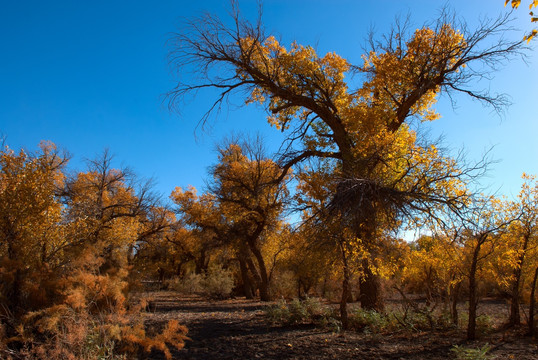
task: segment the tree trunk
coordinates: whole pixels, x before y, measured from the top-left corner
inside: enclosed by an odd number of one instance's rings
[[[343,330],[347,330],[349,328],[349,324],[347,308],[347,303],[349,296],[350,292],[349,285],[350,276],[349,271],[347,264],[347,260],[344,258],[343,274],[342,291],[341,299],[340,304],[340,311],[342,326]]]
[[[520,317],[520,287],[522,271],[523,264],[525,257],[529,241],[530,235],[525,234],[521,253],[518,257],[516,265],[513,272],[513,278],[514,280],[512,284],[510,298],[511,298],[510,313],[510,317],[508,323],[509,326],[513,326],[520,325],[521,322]]]
[[[260,283],[260,301],[270,301],[271,297],[269,291],[269,280],[267,271],[263,257],[260,250],[255,246],[254,241],[250,240],[248,243],[251,251],[256,259],[258,264],[259,273],[261,282]]]
[[[327,284],[329,276],[329,273],[326,273],[324,277],[321,293],[321,297],[324,298],[326,297],[327,289]]]
[[[538,277],[538,268],[537,266],[534,276],[531,288],[530,300],[529,311],[529,318],[528,322],[529,334],[530,336],[534,336],[535,334],[534,317],[535,309],[535,305],[536,301],[535,294],[536,285]]]
[[[245,259],[246,260],[247,268],[254,279],[253,285],[256,285],[252,287],[254,295],[255,297],[257,292],[257,291],[260,287],[261,282],[261,278],[260,276],[257,268],[249,254]]]
[[[196,274],[200,274],[206,271],[208,267],[209,262],[209,258],[207,257],[206,252],[203,248],[200,253],[200,257],[195,261],[195,272]]]
[[[157,273],[158,271],[159,286],[162,287],[165,279],[166,272],[163,268],[159,267]]]
[[[175,268],[175,274],[176,276],[181,277],[183,274],[183,267],[184,263],[183,261],[179,261]]]
[[[384,306],[381,289],[381,284],[379,276],[374,274],[370,268],[369,260],[364,259],[362,263],[363,269],[363,275],[359,285],[360,293],[359,297],[362,308],[382,312],[384,308]]]
[[[239,255],[239,259],[240,271],[243,284],[243,292],[244,296],[248,299],[253,299],[254,297],[254,287],[248,273],[248,270],[247,265],[245,259],[240,256]]]
[[[508,322],[508,326],[517,326],[521,324],[520,315],[520,298],[519,293],[521,274],[521,268],[515,269],[513,274],[514,278],[514,281],[511,288],[510,301],[511,299],[510,306],[510,316]]]
[[[6,295],[7,308],[17,316],[19,314],[19,310],[21,309],[23,275],[21,268],[23,265],[18,260],[18,252],[15,247],[15,243],[17,238],[14,234],[16,233],[11,229],[9,229],[7,238],[8,250],[8,258],[10,261],[10,267],[15,267],[14,275],[13,280],[9,287],[6,290],[5,297]]]
[[[452,320],[453,325],[457,326],[458,325],[459,317],[457,306],[459,297],[460,285],[461,287],[460,282],[453,287],[452,296],[451,312]]]
[[[481,243],[479,242],[476,247],[473,255],[469,277],[469,316],[467,330],[467,340],[476,340],[476,321],[477,299],[477,288],[476,277],[478,257],[480,251]]]

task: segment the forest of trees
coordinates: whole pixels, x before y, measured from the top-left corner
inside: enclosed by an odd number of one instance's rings
[[[143,282],[156,282],[164,288],[202,293],[213,298],[242,297],[266,300],[317,297],[338,303],[341,329],[350,329],[349,302],[359,302],[363,309],[383,314],[389,297],[401,297],[426,314],[433,323],[435,306],[456,326],[462,317],[457,304],[466,302],[466,338],[476,339],[478,307],[483,297],[505,299],[510,312],[505,327],[525,326],[529,336],[536,333],[535,308],[538,267],[538,179],[525,173],[518,198],[509,199],[477,191],[480,178],[488,169],[487,157],[474,162],[448,151],[424,131],[424,124],[440,117],[432,108],[440,94],[462,93],[499,110],[506,99],[472,87],[474,80],[493,72],[510,59],[526,51],[524,39],[511,42],[502,37],[510,19],[506,15],[471,32],[445,13],[433,25],[410,31],[407,23],[395,24],[391,32],[379,41],[372,39],[362,64],[352,64],[335,53],[318,55],[313,47],[294,43],[285,48],[274,36],[265,34],[262,24],[245,21],[235,10],[231,27],[212,15],[193,20],[190,30],[172,39],[172,66],[180,69],[195,65],[205,81],[192,83],[182,79],[168,95],[171,107],[178,106],[184,96],[208,87],[220,91],[202,123],[230,96],[241,96],[246,107],[255,103],[267,109],[269,125],[288,136],[279,153],[268,153],[261,137],[238,136],[225,140],[217,147],[218,161],[209,169],[206,188],[201,192],[192,187],[177,187],[165,201],[128,168],[113,168],[109,151],[89,161],[83,171],[68,168],[69,155],[44,141],[36,152],[12,150],[4,143],[0,157],[0,357],[71,358],[91,359],[123,354],[131,357],[157,350],[170,359],[170,347],[182,348],[188,330],[177,321],[171,321],[162,329],[147,329],[144,324]],[[420,229],[423,235],[411,242],[398,237],[401,231]],[[348,79],[352,73],[362,81]]]

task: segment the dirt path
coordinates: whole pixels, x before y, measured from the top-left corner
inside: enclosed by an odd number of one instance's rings
[[[454,344],[463,343],[462,334],[452,333],[404,333],[388,335],[368,335],[352,332],[338,333],[308,325],[288,327],[270,326],[264,318],[262,309],[267,304],[243,299],[238,299],[210,302],[194,296],[179,296],[173,293],[161,292],[153,295],[153,311],[147,322],[158,326],[170,319],[177,319],[188,327],[190,339],[183,350],[173,352],[174,359],[268,359],[272,360],[297,359],[409,359],[413,360],[426,359],[436,360],[455,358],[450,350]],[[491,353],[498,359],[538,360],[538,347],[529,339],[492,339],[487,340],[496,347]],[[486,341],[474,344],[465,344],[465,346],[479,346]],[[155,354],[151,359],[160,359]]]

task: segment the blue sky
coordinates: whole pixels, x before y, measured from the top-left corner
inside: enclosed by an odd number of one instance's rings
[[[197,130],[197,123],[214,99],[210,93],[201,93],[183,105],[180,114],[170,112],[163,95],[175,86],[175,74],[166,61],[169,48],[167,41],[185,20],[206,12],[214,13],[226,20],[230,7],[227,1],[43,1],[21,1],[3,3],[0,16],[0,133],[7,137],[8,146],[15,149],[22,147],[33,150],[41,140],[49,140],[73,154],[71,168],[82,169],[84,158],[93,158],[107,146],[114,154],[117,165],[128,165],[143,177],[155,177],[158,191],[167,197],[175,186],[193,185],[201,188],[209,166],[215,162],[214,144],[232,132],[263,133],[271,148],[278,148],[281,135],[266,123],[263,112],[255,106],[225,108],[208,131]],[[484,180],[491,190],[511,196],[519,191],[521,172],[538,173],[538,126],[536,104],[538,89],[538,54],[535,48],[529,54],[527,65],[517,58],[497,73],[492,81],[476,85],[510,95],[513,103],[501,117],[467,98],[458,98],[455,111],[446,98],[442,98],[437,107],[443,118],[431,124],[431,136],[444,135],[446,145],[455,150],[465,147],[469,158],[476,159],[487,149],[494,145],[492,155],[498,161]],[[267,32],[279,35],[286,45],[295,40],[302,44],[315,46],[320,54],[331,50],[358,64],[367,33],[373,26],[379,36],[388,29],[395,16],[409,14],[416,27],[435,18],[444,3],[440,1],[371,1],[266,0],[263,5],[263,19]],[[481,16],[495,17],[506,11],[502,0],[458,1],[447,2],[472,28]],[[522,37],[531,26],[525,3],[516,13],[515,26],[523,30],[508,36]],[[245,17],[254,19],[257,9],[255,1],[243,1],[238,2]]]

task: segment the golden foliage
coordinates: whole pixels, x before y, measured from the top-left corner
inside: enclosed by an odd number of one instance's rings
[[[168,344],[181,348],[187,330],[175,323],[168,324],[163,334],[151,337],[145,333],[140,310],[130,304],[127,281],[130,269],[128,258],[130,249],[143,231],[147,231],[147,220],[140,207],[144,202],[125,181],[125,173],[101,166],[101,172],[93,171],[77,174],[74,179],[67,179],[63,171],[68,158],[60,154],[52,143],[42,143],[40,153],[30,155],[24,151],[16,153],[6,148],[0,155],[0,299],[2,335],[0,342],[3,349],[18,349],[21,356],[30,358],[73,359],[118,358],[127,352],[136,353],[144,341],[154,342],[152,346],[169,355]],[[123,347],[123,342],[133,334],[135,328],[139,346]]]

